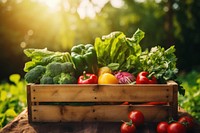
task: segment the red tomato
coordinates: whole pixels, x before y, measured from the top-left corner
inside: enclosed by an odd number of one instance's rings
[[[178,122],[173,122],[175,123],[171,123],[168,127],[168,133],[186,133],[186,127],[182,124]]]
[[[130,112],[128,116],[131,121],[132,119],[132,121],[136,126],[140,126],[140,125],[144,124],[144,117],[143,113],[137,110],[134,110]]]
[[[136,128],[134,124],[130,122],[124,122],[121,126],[121,133],[135,133],[136,132]]]
[[[178,122],[184,124],[186,124],[186,128],[189,130],[193,128],[195,124],[193,119],[191,117],[187,116],[183,116],[179,118]]]
[[[157,128],[157,133],[168,133],[167,130],[167,129],[169,125],[167,122],[163,121],[163,122],[158,123]]]

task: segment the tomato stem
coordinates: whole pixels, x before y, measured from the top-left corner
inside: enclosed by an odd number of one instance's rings
[[[129,126],[131,126],[133,123],[131,119],[129,122],[125,122],[124,120],[120,120],[124,123],[125,123]]]

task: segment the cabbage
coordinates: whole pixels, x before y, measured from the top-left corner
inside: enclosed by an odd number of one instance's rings
[[[129,84],[134,82],[135,80],[135,76],[133,74],[126,72],[122,72],[120,71],[116,73],[115,76],[118,80],[120,84]]]

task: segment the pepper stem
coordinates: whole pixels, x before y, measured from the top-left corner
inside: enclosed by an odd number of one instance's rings
[[[86,71],[83,71],[83,80],[85,80],[89,78],[90,77],[86,75]]]
[[[155,73],[156,72],[152,72],[146,77],[149,79],[153,78],[152,77]]]

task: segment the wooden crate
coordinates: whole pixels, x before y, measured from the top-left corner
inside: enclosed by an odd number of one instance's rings
[[[178,88],[176,82],[171,81],[166,84],[150,84],[130,85],[126,84],[100,85],[79,85],[75,84],[65,85],[50,85],[28,84],[27,87],[28,114],[29,122],[83,122],[87,121],[120,122],[121,120],[128,121],[128,115],[131,110],[140,110],[144,115],[146,122],[156,122],[168,119],[168,117],[177,117],[178,110],[177,100],[177,96]],[[166,102],[169,104],[163,105],[146,105],[141,103],[147,102],[151,102],[153,101]],[[120,105],[125,101],[133,103],[132,105]]]

